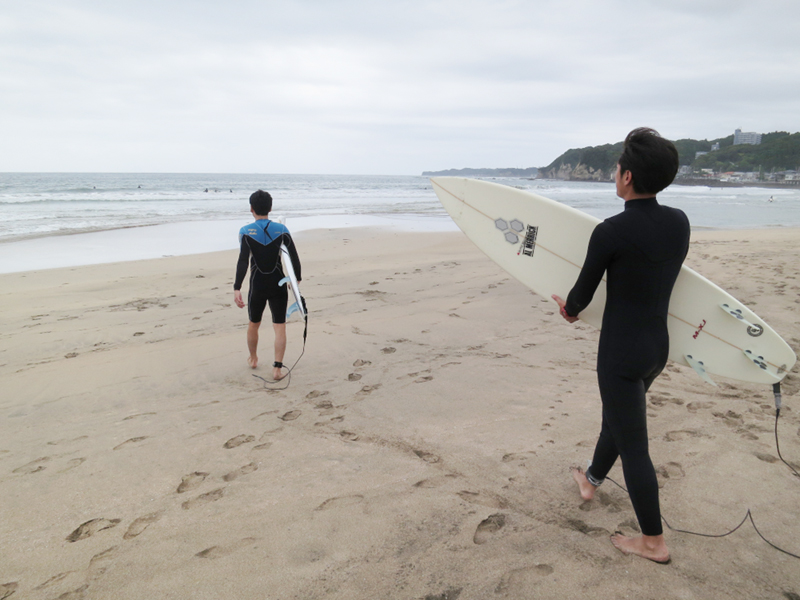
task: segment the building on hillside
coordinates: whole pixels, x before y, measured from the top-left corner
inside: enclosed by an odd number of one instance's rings
[[[742,132],[741,129],[736,129],[734,134],[734,138],[733,145],[748,144],[755,145],[759,145],[761,142],[762,134],[753,132]]]
[[[721,143],[717,142],[711,145],[711,151],[718,151],[720,148],[720,144]]]

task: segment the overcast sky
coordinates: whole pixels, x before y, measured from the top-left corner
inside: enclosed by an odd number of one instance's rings
[[[566,1],[446,0],[325,0],[0,0],[0,171],[179,172],[405,174],[446,168],[544,166],[569,148],[620,141],[634,126],[652,126],[669,138],[712,139],[732,134],[735,128],[756,132],[800,131],[800,0],[574,0]]]

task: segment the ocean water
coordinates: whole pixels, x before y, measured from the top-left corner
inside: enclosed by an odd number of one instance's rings
[[[248,197],[255,189],[267,189],[274,197],[273,214],[283,216],[292,231],[321,227],[380,226],[414,230],[447,230],[456,229],[438,201],[428,178],[417,176],[187,174],[0,173],[0,272],[14,271],[212,251],[237,247],[238,224],[250,222]],[[800,227],[800,189],[682,187],[673,185],[659,195],[660,202],[684,209],[695,228],[747,229],[752,228]],[[602,219],[623,209],[611,183],[581,183],[497,177],[496,182],[539,193]]]

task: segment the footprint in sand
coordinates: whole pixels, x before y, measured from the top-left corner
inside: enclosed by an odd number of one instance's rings
[[[714,402],[706,401],[694,401],[686,405],[688,411],[692,413],[696,413],[699,409],[707,409],[712,408],[715,404]]]
[[[367,366],[371,364],[371,361],[366,360],[358,359],[353,364],[354,367],[358,367]]]
[[[415,380],[414,383],[421,383],[430,381],[434,379],[434,377],[432,376],[425,376]]]
[[[66,465],[62,470],[58,471],[59,473],[63,473],[77,467],[86,461],[86,458],[76,458],[68,461]]]
[[[362,377],[362,375],[357,373],[352,373],[348,375],[348,381],[359,381]]]
[[[257,538],[247,537],[227,545],[219,546],[213,546],[199,552],[195,556],[200,558],[215,559],[224,557],[253,544],[257,541]]]
[[[114,556],[119,547],[120,546],[113,546],[93,556],[89,564],[87,578],[88,581],[95,581],[103,575],[111,564]],[[82,599],[84,595],[76,596],[76,598]],[[58,600],[60,600],[65,596],[60,596]]]
[[[248,464],[243,466],[238,469],[227,474],[223,476],[223,481],[229,482],[234,480],[244,475],[246,475],[258,470],[258,466],[256,462],[252,462]]]
[[[562,526],[571,529],[578,531],[591,537],[598,537],[610,535],[610,532],[603,528],[591,526],[580,520],[576,519],[566,519]]]
[[[131,438],[113,448],[113,450],[117,450],[122,448],[127,445],[134,444],[138,443],[149,438],[146,436],[137,437]]]
[[[255,446],[251,449],[253,450],[262,451],[260,450],[265,450],[271,447],[272,446],[272,442],[267,442]]]
[[[346,441],[353,442],[359,440],[358,434],[343,430],[339,432],[340,438]]]
[[[0,584],[0,600],[4,600],[13,594],[17,590],[18,586],[18,582],[7,582],[9,583]]]
[[[76,542],[87,538],[103,530],[113,528],[121,522],[121,519],[114,519],[97,518],[88,521],[82,524],[66,537],[66,541],[71,542]]]
[[[318,511],[329,510],[335,508],[348,507],[358,505],[364,501],[364,495],[350,495],[348,496],[336,497],[328,499],[313,510]]]
[[[202,432],[194,434],[195,435],[190,436],[189,440],[190,439],[204,435],[210,434],[220,430],[223,427],[219,426],[211,426],[206,430]]]
[[[251,421],[255,421],[267,416],[275,414],[279,411],[276,410],[272,410],[264,412],[263,412],[255,416],[250,419]]]
[[[778,458],[772,455],[764,453],[758,452],[754,452],[754,456],[760,460],[769,463],[776,463],[780,460]]]
[[[142,413],[136,414],[123,418],[122,421],[125,421],[143,417],[156,415],[158,413],[154,412],[145,412],[147,413]]]
[[[441,461],[440,457],[437,456],[431,453],[426,452],[421,450],[412,450],[416,455],[423,460],[428,463],[433,464],[437,463]]]
[[[182,504],[182,508],[187,510],[195,507],[219,500],[224,496],[224,488],[219,488],[210,492],[209,492],[187,501]]]
[[[600,509],[605,509],[607,512],[612,513],[620,512],[622,508],[619,502],[610,495],[602,490],[598,490],[593,499],[589,501],[585,501],[579,506],[579,510],[588,512],[589,511]]]
[[[17,468],[12,471],[13,473],[28,474],[32,474],[43,470],[46,468],[44,464],[50,461],[52,457],[42,457],[22,466]]]
[[[473,542],[476,544],[483,544],[489,541],[495,533],[505,526],[506,522],[506,516],[501,513],[497,513],[491,515],[485,519],[479,524],[473,537]]]
[[[524,451],[526,452],[514,453],[509,453],[504,455],[501,460],[504,463],[519,463],[519,466],[525,467],[525,461],[529,459],[535,459],[537,455],[535,451]]]
[[[88,435],[84,435],[75,438],[69,439],[62,439],[48,442],[47,445],[58,445],[72,443],[76,442],[81,440],[88,439]]]
[[[138,518],[133,521],[123,536],[125,540],[134,538],[141,534],[149,525],[158,521],[163,516],[163,512],[159,511]]]
[[[292,421],[298,418],[303,413],[299,410],[292,410],[278,417],[280,419],[285,422]]]
[[[251,435],[242,434],[230,439],[224,444],[224,448],[229,449],[235,448],[243,444],[250,443],[255,441],[255,437]]]
[[[550,564],[538,564],[533,566],[515,569],[504,574],[495,590],[499,594],[506,594],[523,593],[527,590],[529,590],[543,578],[554,573],[555,569]]]
[[[425,489],[433,489],[441,487],[458,478],[458,476],[453,474],[447,474],[447,475],[424,479],[413,484],[413,487]]]
[[[80,587],[74,590],[65,593],[58,596],[57,600],[83,600],[85,597],[85,591],[89,588],[89,584],[85,584]],[[0,600],[3,598],[0,596]]]
[[[669,442],[680,441],[691,438],[706,437],[711,437],[704,434],[696,430],[676,430],[674,431],[670,431],[665,434],[664,439]]]
[[[210,474],[205,472],[194,472],[182,477],[182,481],[177,488],[177,493],[182,493],[193,490],[200,486],[205,479]]]
[[[392,347],[386,347],[380,350],[384,354],[390,354],[396,352],[396,348]]]
[[[358,392],[361,394],[367,395],[380,388],[382,384],[377,384],[373,385],[363,386],[361,390]]]
[[[322,396],[330,394],[328,393],[330,392],[326,391],[313,390],[306,395],[306,399],[313,399]]]
[[[684,477],[685,473],[680,463],[674,462],[669,462],[656,468],[657,476],[664,479],[679,479]]]
[[[72,571],[67,571],[54,576],[48,579],[48,580],[32,589],[39,591],[46,588],[65,579],[67,577],[73,573]],[[3,588],[4,587],[0,586],[0,600],[8,596],[3,596]]]
[[[498,496],[464,490],[457,493],[457,495],[463,500],[469,503],[484,506],[491,508],[496,508],[503,509],[508,507],[508,502],[503,498]]]

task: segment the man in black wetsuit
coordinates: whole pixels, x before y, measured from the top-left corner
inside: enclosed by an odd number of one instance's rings
[[[292,237],[284,225],[270,220],[268,215],[272,208],[272,198],[268,192],[258,190],[250,196],[251,213],[256,221],[239,229],[240,250],[234,285],[234,301],[238,307],[243,308],[245,304],[240,290],[250,264],[250,280],[248,302],[249,325],[247,335],[247,342],[249,353],[248,363],[254,370],[258,364],[257,350],[259,329],[265,307],[269,305],[275,334],[273,376],[277,380],[282,378],[283,359],[286,347],[286,312],[288,301],[287,285],[278,285],[285,276],[282,265],[280,248],[282,244],[288,249],[297,280],[301,281],[301,265]]]
[[[634,554],[662,563],[669,562],[669,552],[663,536],[655,470],[649,455],[646,419],[646,391],[665,366],[669,350],[667,321],[670,296],[689,247],[690,227],[686,215],[680,210],[660,205],[654,196],[673,182],[680,161],[675,146],[651,129],[641,128],[633,131],[626,138],[615,176],[618,196],[625,200],[625,211],[598,224],[591,237],[585,261],[576,283],[565,301],[554,295],[564,318],[572,324],[589,303],[604,274],[607,279],[607,295],[598,350],[597,372],[602,404],[602,426],[591,464],[586,471],[574,467],[573,476],[584,500],[590,500],[618,457],[621,458],[625,479],[642,534],[636,537],[614,534],[611,542],[625,554]]]

